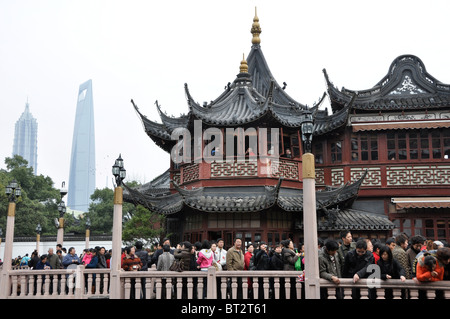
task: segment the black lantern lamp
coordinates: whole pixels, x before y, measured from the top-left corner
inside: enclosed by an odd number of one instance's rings
[[[115,177],[117,186],[121,186],[122,185],[122,181],[125,179],[126,175],[126,171],[124,167],[123,160],[121,157],[121,155],[119,155],[119,156],[116,160],[114,165],[112,167],[112,172]]]
[[[42,227],[41,226],[39,222],[36,228],[36,230],[35,228],[37,234],[40,235],[42,231]]]
[[[302,122],[301,124],[302,136],[302,140],[304,144],[304,153],[311,153],[312,149],[312,135],[313,137],[314,126],[312,114],[308,109],[304,113],[304,117]]]
[[[16,199],[21,196],[21,190],[16,180],[14,180],[5,188],[5,192],[8,198],[9,202],[16,202]]]
[[[91,225],[91,222],[89,217],[87,215],[86,220],[85,224],[86,228],[86,229],[90,229]]]
[[[66,209],[65,202],[61,200],[61,202],[59,203],[57,208],[60,215],[60,218],[63,218],[65,213],[66,213]]]

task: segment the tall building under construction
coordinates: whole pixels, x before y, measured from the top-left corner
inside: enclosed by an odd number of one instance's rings
[[[87,212],[89,207],[90,197],[95,189],[95,142],[94,115],[92,85],[92,80],[89,80],[80,85],[78,94],[76,114],[73,134],[71,158],[70,169],[68,193],[68,201],[67,206],[74,210],[83,211]]]

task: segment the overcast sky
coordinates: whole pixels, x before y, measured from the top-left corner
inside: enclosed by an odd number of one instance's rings
[[[11,1],[1,0],[0,8],[0,167],[5,168],[4,159],[12,155],[15,123],[23,112],[28,98],[31,112],[38,122],[38,174],[51,177],[58,189],[63,181],[68,185],[72,139],[79,85],[92,78],[95,122],[96,156],[96,183],[98,188],[112,187],[111,165],[121,152],[129,180],[148,182],[169,168],[169,155],[156,146],[145,133],[140,120],[130,102],[131,98],[150,119],[160,122],[154,102],[158,101],[167,114],[177,116],[188,111],[183,84],[188,83],[192,96],[201,104],[219,97],[227,83],[235,80],[243,53],[247,56],[252,45],[250,30],[256,5],[262,30],[261,47],[270,68],[278,83],[286,82],[288,94],[302,104],[313,105],[326,89],[322,68],[326,68],[331,80],[337,87],[358,90],[371,88],[386,75],[393,60],[401,54],[414,54],[423,61],[428,72],[442,83],[450,83],[450,1],[267,1],[263,0],[193,1],[147,1],[49,0]]]

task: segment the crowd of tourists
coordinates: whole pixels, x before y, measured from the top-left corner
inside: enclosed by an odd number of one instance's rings
[[[106,251],[105,247],[97,247],[84,249],[79,255],[73,246],[68,250],[60,244],[57,244],[56,249],[49,248],[46,254],[41,254],[36,250],[33,251],[30,257],[28,253],[23,256],[18,256],[12,260],[12,266],[15,268],[28,268],[36,270],[49,269],[65,269],[79,265],[83,265],[87,268],[109,268],[111,254],[111,250]]]
[[[420,235],[410,237],[405,234],[400,234],[394,238],[390,238],[383,243],[376,239],[360,239],[354,242],[350,231],[343,231],[341,235],[342,244],[334,240],[327,240],[319,253],[319,267],[320,277],[339,284],[341,278],[352,278],[354,283],[358,282],[361,278],[367,278],[374,275],[376,270],[380,280],[399,279],[404,282],[407,278],[420,282],[431,282],[445,280],[450,280],[450,249],[448,243],[441,241],[431,241]],[[352,289],[352,298],[360,299],[360,289]],[[387,289],[384,298],[393,299],[392,289]],[[376,290],[369,288],[369,298],[376,298]],[[402,290],[402,298],[409,298],[407,290]],[[443,291],[437,291],[436,298],[443,298]],[[327,292],[322,289],[321,296],[326,299]],[[342,293],[338,288],[336,292],[338,298],[342,297]],[[424,291],[420,289],[419,296],[425,298]]]
[[[374,265],[378,265],[380,280],[398,279],[402,281],[413,279],[419,282],[430,282],[450,279],[450,248],[446,241],[431,241],[420,235],[409,237],[405,233],[389,239],[384,243],[377,239],[368,239],[360,238],[355,242],[350,231],[342,231],[339,239],[318,240],[319,271],[320,277],[336,284],[343,278],[352,278],[355,283],[374,274]],[[121,252],[121,266],[124,271],[146,271],[153,268],[159,271],[177,270],[182,271],[206,271],[213,266],[217,271],[236,270],[257,271],[266,270],[287,270],[294,271],[305,270],[305,255],[302,243],[296,249],[292,240],[287,239],[270,248],[265,242],[249,243],[244,247],[240,238],[235,239],[232,247],[226,250],[222,239],[192,243],[185,241],[172,247],[169,239],[165,238],[154,251],[143,247],[142,241],[137,241],[134,245],[123,248]],[[82,264],[87,268],[110,268],[111,251],[101,247],[86,249],[78,256],[74,247],[67,250],[59,245],[55,254],[53,248],[49,248],[48,253],[39,256],[36,250],[29,256],[19,257],[12,261],[14,266],[27,266],[33,269],[62,269]],[[360,298],[359,289],[353,289],[352,298]],[[321,298],[327,298],[327,291],[321,288]],[[376,298],[376,294],[373,290],[369,292],[369,298]],[[342,292],[337,289],[336,294],[337,298],[342,297]],[[385,298],[392,298],[392,292],[387,291]],[[300,276],[294,279],[291,286],[295,286],[295,280],[303,280]],[[408,294],[403,291],[402,298],[408,298]],[[249,278],[249,288],[253,284]],[[296,294],[295,287],[291,293]],[[270,285],[273,289],[273,278]]]

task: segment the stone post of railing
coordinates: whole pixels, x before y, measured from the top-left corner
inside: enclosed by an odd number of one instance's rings
[[[75,299],[83,299],[83,298],[85,291],[85,286],[84,273],[83,271],[85,267],[84,265],[78,265],[75,272]]]
[[[216,272],[216,268],[214,267],[209,267],[207,273],[207,299],[217,299],[217,289]]]
[[[11,201],[8,208],[7,225],[5,243],[4,252],[4,256],[2,269],[0,273],[1,276],[0,281],[0,299],[3,299],[10,295],[11,290],[11,286],[10,275],[9,273],[12,268],[12,255],[14,236],[14,231],[15,213],[16,203],[13,201]]]
[[[120,281],[121,263],[122,232],[122,214],[123,194],[123,190],[121,186],[117,186],[114,191],[114,202],[112,242],[112,255],[110,269],[111,267],[110,299],[121,299],[121,285]]]

